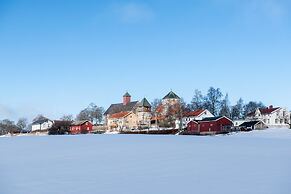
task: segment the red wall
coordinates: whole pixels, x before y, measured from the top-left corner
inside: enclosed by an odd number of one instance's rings
[[[93,129],[93,126],[91,122],[87,122],[82,125],[74,125],[70,127],[70,133],[73,134],[80,134],[84,132],[89,133],[91,133]]]
[[[220,133],[224,131],[222,131],[223,127],[228,126],[233,126],[233,123],[229,120],[223,117],[223,118],[220,119],[216,121],[206,121],[204,122],[200,121],[199,123],[193,122],[189,122],[187,126],[187,133],[191,134],[192,133],[204,133],[208,132],[215,133]]]
[[[199,127],[198,123],[194,122],[189,122],[187,126],[187,132],[190,133],[199,133],[198,128]]]
[[[200,132],[213,132],[218,133],[223,132],[222,130],[224,126],[231,126],[234,124],[231,121],[225,118],[222,118],[216,121],[202,122],[200,122]]]

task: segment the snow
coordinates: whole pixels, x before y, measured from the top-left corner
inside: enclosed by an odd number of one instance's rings
[[[187,194],[191,193],[204,194],[289,194],[291,190],[291,131],[287,129],[271,129],[263,131],[255,131],[247,133],[238,133],[230,135],[201,137],[193,136],[162,136],[140,135],[91,135],[69,136],[39,136],[5,137],[0,139],[0,194],[7,194],[122,194]]]

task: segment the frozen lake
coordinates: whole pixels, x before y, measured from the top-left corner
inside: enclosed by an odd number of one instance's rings
[[[0,138],[0,194],[117,194],[190,194],[194,193],[201,194],[291,194],[291,130],[281,129],[238,134],[227,136],[206,137],[184,136],[158,136],[136,135],[99,135],[65,136],[20,137]]]

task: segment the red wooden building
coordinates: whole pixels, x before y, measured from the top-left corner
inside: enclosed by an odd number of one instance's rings
[[[93,129],[93,124],[89,121],[75,121],[77,122],[73,122],[70,128],[70,134],[84,134],[91,133]]]
[[[209,117],[211,118],[206,118],[200,121],[191,121],[187,124],[187,128],[185,132],[185,134],[199,134],[203,135],[212,134],[216,134],[230,132],[233,125],[233,121],[226,117]]]

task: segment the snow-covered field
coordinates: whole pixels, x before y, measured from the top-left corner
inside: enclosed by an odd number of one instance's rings
[[[0,194],[143,194],[248,194],[291,194],[291,130],[283,129],[270,130],[211,137],[179,136],[118,135],[53,136],[29,137],[8,137],[0,138]]]

